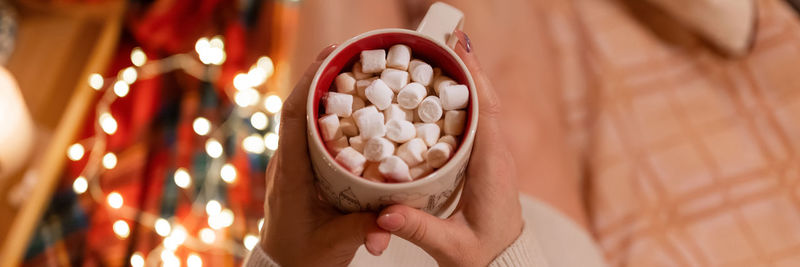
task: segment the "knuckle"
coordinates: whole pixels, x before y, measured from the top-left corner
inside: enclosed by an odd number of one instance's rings
[[[411,227],[410,231],[409,238],[416,241],[421,241],[425,240],[427,234],[427,228],[426,224],[421,222],[416,222],[415,225]]]

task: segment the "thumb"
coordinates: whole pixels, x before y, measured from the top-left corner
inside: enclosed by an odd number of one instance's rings
[[[383,210],[377,221],[378,226],[418,246],[436,258],[437,255],[443,255],[447,247],[452,245],[453,241],[450,234],[453,230],[452,226],[446,221],[424,212],[404,205],[393,205]]]
[[[330,247],[335,247],[347,253],[354,253],[359,246],[363,244],[369,253],[376,256],[380,256],[388,246],[391,236],[387,231],[379,228],[376,224],[376,214],[372,213],[352,213],[345,215],[339,216],[322,226],[319,230],[323,243]]]

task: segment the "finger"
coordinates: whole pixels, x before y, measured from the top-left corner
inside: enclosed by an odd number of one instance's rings
[[[377,217],[374,213],[352,213],[336,217],[331,221],[324,225],[318,231],[321,244],[331,245],[341,251],[346,252],[355,252],[357,248],[363,244],[371,255],[380,256],[388,246],[391,236],[389,232],[378,227],[375,222]]]
[[[333,50],[334,46],[327,46],[319,55],[315,61],[308,68],[284,103],[281,112],[281,117],[279,145],[275,158],[280,158],[280,165],[276,166],[278,175],[273,182],[277,190],[286,191],[302,199],[306,199],[313,188],[311,184],[313,179],[297,179],[311,176],[307,151],[306,128],[306,101],[310,84],[313,76],[319,67],[322,60]]]
[[[460,235],[455,234],[451,235],[452,231],[457,231],[458,227],[452,225],[446,221],[424,212],[404,205],[394,205],[384,209],[378,218],[377,222],[378,226],[385,230],[418,246],[430,254],[435,258],[440,255],[446,254],[446,251],[451,251],[455,240],[451,239]]]

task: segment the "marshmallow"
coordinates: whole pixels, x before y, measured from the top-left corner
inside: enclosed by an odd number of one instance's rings
[[[383,122],[383,118],[382,114],[378,112],[375,106],[368,106],[357,111],[353,113],[353,117],[359,129],[360,135],[362,139],[367,140],[374,137],[381,137],[385,135],[385,126]]]
[[[404,120],[399,120],[391,119],[386,124],[386,136],[388,139],[398,143],[404,143],[410,140],[416,136],[416,130],[414,126],[411,122]]]
[[[379,78],[377,77],[374,77],[363,80],[359,80],[356,82],[356,86],[357,94],[360,98],[365,99],[367,99],[365,92],[366,88],[371,85],[373,81],[374,81]]]
[[[445,110],[464,109],[467,105],[469,96],[469,92],[467,86],[459,84],[453,85],[445,86],[439,90],[439,97],[441,101],[442,107]]]
[[[423,85],[419,83],[414,82],[407,85],[400,90],[397,96],[397,103],[402,107],[406,109],[415,109],[420,103],[427,95],[427,89]]]
[[[355,87],[356,79],[352,73],[346,72],[347,73],[342,73],[337,76],[335,80],[336,91],[340,93],[351,94],[351,95],[356,93]]]
[[[340,125],[339,121],[338,116],[334,114],[330,114],[319,118],[318,123],[324,141],[333,141],[337,139],[343,135],[340,129]]]
[[[383,111],[384,116],[387,123],[391,120],[401,120],[412,121],[414,117],[414,113],[413,110],[407,110],[402,108],[397,104],[390,104],[392,105]]]
[[[433,79],[434,73],[432,67],[428,64],[420,60],[414,59],[409,64],[409,74],[412,81],[422,84],[424,86],[429,86]]]
[[[457,144],[457,140],[454,136],[448,135],[447,135],[440,137],[437,143],[444,143],[448,144],[453,148],[455,148]]]
[[[465,124],[466,116],[466,112],[462,110],[450,110],[445,113],[444,120],[444,133],[447,135],[459,135],[463,132]]]
[[[354,148],[358,152],[363,154],[364,150],[365,143],[361,136],[353,136],[353,137],[348,138],[350,147]]]
[[[344,166],[347,170],[356,175],[361,175],[364,169],[364,166],[366,162],[366,158],[360,153],[354,149],[350,147],[343,148],[336,156],[334,160]]]
[[[424,160],[423,155],[428,149],[424,141],[418,138],[415,138],[398,147],[396,155],[405,161],[409,166],[414,166],[423,162]]]
[[[419,105],[417,110],[420,120],[424,122],[431,123],[438,121],[441,117],[443,112],[441,106],[439,98],[435,96],[427,96]]]
[[[409,66],[409,62],[411,57],[411,50],[407,45],[397,44],[390,47],[387,55],[386,62],[386,66],[392,68],[403,70],[407,70]]]
[[[394,154],[395,147],[394,143],[391,142],[385,138],[381,137],[375,137],[367,141],[364,147],[364,155],[367,160],[374,162],[379,162],[388,157]]]
[[[369,73],[364,73],[362,70],[362,66],[360,62],[356,62],[353,66],[352,71],[352,73],[355,79],[360,80],[366,79],[372,77],[373,75]]]
[[[352,107],[351,110],[354,111],[362,108],[366,105],[364,101],[361,97],[353,97]]]
[[[378,79],[374,81],[373,80],[372,84],[365,89],[365,94],[368,100],[373,104],[380,110],[384,110],[391,105],[394,94],[392,90],[386,84],[382,79]]]
[[[333,141],[326,142],[326,146],[331,153],[332,155],[336,155],[345,148],[349,146],[347,137],[343,136],[342,137],[337,139]]]
[[[381,183],[385,183],[387,181],[386,180],[382,175],[379,170],[379,167],[380,163],[367,162],[366,165],[365,169],[362,176],[366,179],[372,181]]]
[[[386,52],[382,49],[378,49],[374,50],[366,50],[361,52],[361,65],[363,73],[377,73],[383,71],[386,67]]]
[[[348,117],[351,115],[352,111],[353,96],[348,94],[332,92],[328,92],[326,98],[326,104],[325,106],[326,114],[335,114],[341,117]]]
[[[402,70],[392,69],[384,69],[379,78],[384,81],[388,87],[392,89],[392,91],[396,93],[400,91],[403,87],[407,85],[409,81],[409,77],[408,72]]]
[[[344,117],[346,118],[341,118],[339,122],[341,130],[345,137],[350,137],[358,135],[359,132],[354,120],[352,117]]]
[[[423,163],[409,168],[409,173],[412,179],[416,180],[429,174],[433,172],[433,168],[429,166],[425,163]]]
[[[432,146],[437,143],[441,133],[441,131],[438,125],[434,123],[420,123],[416,124],[415,123],[416,137],[421,139],[425,142],[428,147]]]
[[[381,162],[378,169],[382,176],[392,181],[397,182],[407,182],[412,180],[409,171],[408,165],[400,158],[396,156],[389,156]]]
[[[427,150],[426,155],[427,163],[429,167],[435,168],[439,168],[443,166],[447,161],[450,157],[453,148],[449,144],[445,143],[437,143]]]
[[[438,96],[441,89],[442,88],[446,86],[453,85],[457,84],[457,83],[447,76],[442,75],[437,77],[432,81],[434,90]]]

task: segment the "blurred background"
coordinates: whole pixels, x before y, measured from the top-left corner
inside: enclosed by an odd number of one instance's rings
[[[389,27],[415,29],[432,1],[304,0],[261,1],[257,0],[0,0],[0,62],[6,71],[0,72],[0,253],[0,266],[236,266],[255,245],[264,219],[263,202],[267,187],[263,173],[277,144],[280,107],[294,84],[322,48],[369,30]],[[800,266],[800,168],[796,157],[800,142],[800,74],[800,23],[792,0],[691,0],[519,0],[487,1],[454,0],[446,2],[465,12],[464,30],[499,96],[509,148],[518,165],[520,191],[552,205],[591,233],[612,266]]]

